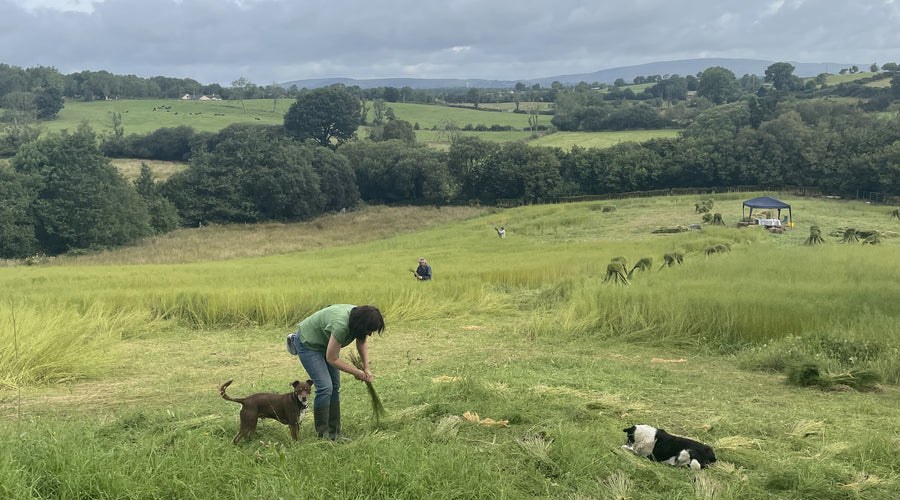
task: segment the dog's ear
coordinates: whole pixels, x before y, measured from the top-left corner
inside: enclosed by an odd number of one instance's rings
[[[628,433],[634,433],[636,429],[636,427],[637,426],[633,425],[631,427],[624,429],[623,428],[623,432]]]
[[[313,380],[309,379],[306,382],[307,385],[312,386],[313,386]]]
[[[298,380],[296,380],[291,383],[291,387],[295,389],[296,390],[298,385],[300,385],[300,381]]]

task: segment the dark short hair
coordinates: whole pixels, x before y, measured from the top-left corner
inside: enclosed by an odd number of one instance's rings
[[[363,340],[369,335],[374,332],[381,334],[385,327],[384,321],[381,313],[379,309],[370,305],[365,305],[352,308],[349,315],[349,330],[352,337],[358,340]]]

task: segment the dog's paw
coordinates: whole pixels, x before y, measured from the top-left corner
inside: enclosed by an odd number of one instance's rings
[[[700,470],[702,466],[701,465],[699,461],[693,458],[690,462],[689,467],[694,470]]]

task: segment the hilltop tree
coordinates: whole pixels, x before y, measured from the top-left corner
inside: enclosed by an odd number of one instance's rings
[[[707,98],[716,105],[733,101],[737,96],[739,92],[739,86],[736,78],[733,72],[725,68],[719,67],[711,67],[702,72],[697,89],[698,96]]]
[[[799,78],[793,75],[795,67],[789,63],[785,62],[779,62],[771,65],[765,70],[765,76],[764,81],[772,84],[775,89],[780,91],[785,90],[791,90],[799,87]]]
[[[230,83],[233,89],[239,99],[243,112],[246,113],[246,110],[244,104],[244,99],[248,93],[254,85],[247,79],[243,77],[241,77],[236,80]]]
[[[312,139],[324,146],[335,147],[352,138],[360,123],[360,111],[361,107],[358,96],[342,85],[336,85],[302,92],[284,116],[284,128],[294,137],[300,140]]]

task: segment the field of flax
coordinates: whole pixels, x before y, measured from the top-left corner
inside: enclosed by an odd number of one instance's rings
[[[529,207],[476,213],[423,228],[329,245],[326,239],[272,255],[222,257],[222,248],[182,253],[176,263],[129,263],[113,251],[82,262],[0,268],[0,340],[5,348],[0,356],[0,446],[0,494],[6,498],[199,498],[243,496],[389,498],[892,498],[897,494],[900,443],[893,424],[900,415],[896,296],[900,296],[897,226],[887,208],[849,202],[789,198],[797,227],[783,234],[733,226],[740,217],[740,195],[716,196],[714,208],[730,225],[664,235],[652,231],[699,222],[694,196]],[[370,346],[377,390],[389,415],[373,421],[365,387],[345,377],[345,433],[356,439],[345,446],[316,441],[309,421],[301,426],[301,442],[291,443],[285,427],[271,421],[261,424],[258,438],[239,447],[229,445],[237,426],[237,406],[218,397],[217,385],[234,377],[230,393],[283,392],[304,370],[283,350],[283,335],[310,311],[337,302],[376,304],[383,310],[389,329]],[[621,450],[623,427],[644,422],[712,444],[720,458],[716,467],[696,473],[632,457]],[[875,391],[828,391],[785,384],[785,365],[812,361],[831,374],[866,368],[882,375]],[[830,234],[849,225],[883,234],[880,244],[845,244]],[[630,271],[639,259],[652,258],[653,266],[630,274],[627,286],[603,280],[614,257]],[[434,267],[434,282],[416,283],[408,270],[423,256]],[[434,215],[434,209],[396,209],[399,220]],[[825,243],[811,247],[804,244],[812,224],[821,227]],[[683,254],[683,264],[665,265],[664,254]],[[305,227],[311,233],[328,230],[325,220]],[[364,233],[373,220],[340,231]],[[508,233],[501,241],[493,230],[502,224]],[[206,228],[231,237],[230,228]],[[731,251],[707,253],[718,244]]]

